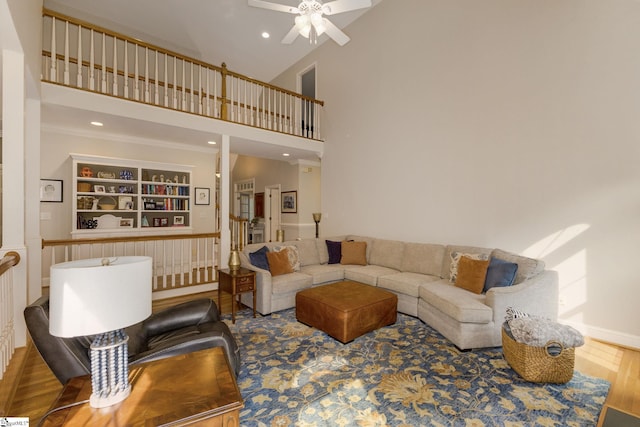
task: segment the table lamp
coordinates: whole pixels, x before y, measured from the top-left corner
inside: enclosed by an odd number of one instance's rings
[[[90,348],[92,391],[89,404],[96,409],[113,405],[129,397],[131,387],[128,377],[128,338],[123,328],[144,320],[151,314],[152,302],[152,258],[143,256],[125,256],[121,257],[87,259],[61,263],[50,266],[50,334],[60,337],[73,337],[95,335]]]
[[[321,213],[313,213],[313,219],[315,223],[316,227],[316,231],[315,236],[317,239],[319,236],[319,223],[321,219]]]

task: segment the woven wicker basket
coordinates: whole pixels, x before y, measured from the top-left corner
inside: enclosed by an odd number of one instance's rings
[[[502,331],[502,340],[504,357],[512,368],[526,381],[538,383],[556,383],[561,384],[570,381],[573,376],[575,357],[575,348],[564,348],[560,343],[551,341],[544,347],[534,347],[516,341],[506,329],[503,324]],[[556,356],[549,351],[552,346],[561,348],[559,352]]]

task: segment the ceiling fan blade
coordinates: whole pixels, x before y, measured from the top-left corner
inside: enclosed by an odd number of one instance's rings
[[[275,3],[273,3],[261,0],[248,0],[248,5],[254,7],[283,12],[294,14],[299,14],[299,8]]]
[[[338,44],[342,46],[351,40],[347,35],[331,22],[327,19],[324,19],[325,33],[330,37]]]
[[[324,3],[322,7],[323,13],[327,15],[331,15],[369,7],[373,6],[371,0],[336,0],[326,3]]]
[[[291,44],[296,39],[299,34],[299,30],[295,24],[292,28],[285,36],[282,40],[281,43],[286,44]]]

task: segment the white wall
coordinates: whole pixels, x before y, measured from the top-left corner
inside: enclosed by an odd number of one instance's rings
[[[640,226],[640,119],[640,2],[633,0],[481,0],[386,0],[346,29],[353,40],[342,48],[329,41],[272,82],[295,89],[295,74],[316,60],[320,98],[325,101],[326,148],[322,161],[322,232],[329,235],[352,233],[423,242],[460,243],[497,247],[545,259],[548,267],[559,271],[561,279],[561,318],[580,326],[588,335],[640,348],[639,279],[638,269]]]
[[[105,156],[110,157],[193,166],[192,179],[192,187],[206,187],[211,189],[211,205],[192,205],[191,223],[196,233],[215,232],[215,203],[214,199],[215,171],[217,150],[211,148],[210,152],[188,150],[184,145],[172,148],[165,143],[154,146],[143,143],[134,143],[130,141],[106,139],[77,132],[65,133],[59,130],[43,130],[41,150],[42,154],[41,173],[43,179],[63,179],[63,203],[41,203],[40,210],[51,214],[51,220],[41,220],[42,239],[67,239],[71,237],[72,215],[72,183],[73,175],[71,153]]]

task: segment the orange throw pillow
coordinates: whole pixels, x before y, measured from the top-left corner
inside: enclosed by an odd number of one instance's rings
[[[343,241],[341,247],[342,254],[340,263],[344,265],[350,264],[353,265],[367,265],[366,256],[366,242],[362,241]]]
[[[477,260],[464,256],[459,259],[458,270],[455,285],[456,286],[478,294],[482,293],[489,263],[489,260]]]
[[[291,273],[294,271],[289,261],[288,249],[286,248],[282,250],[277,252],[267,252],[267,257],[271,274],[273,276],[281,275]]]

